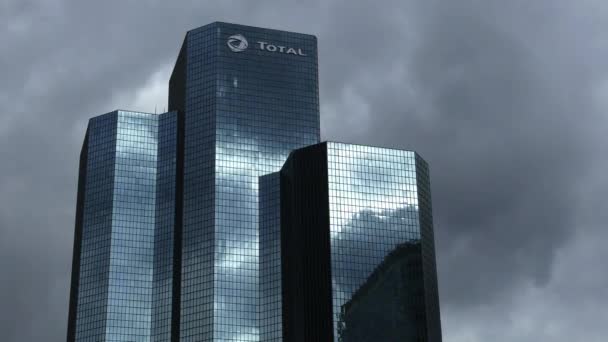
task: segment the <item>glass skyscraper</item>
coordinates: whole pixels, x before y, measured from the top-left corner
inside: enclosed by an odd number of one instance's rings
[[[441,341],[433,230],[432,226],[428,170],[426,162],[415,152],[384,148],[330,142],[326,142],[296,150],[291,155],[280,172],[279,191],[272,189],[277,187],[276,180],[263,183],[269,188],[261,190],[263,207],[280,207],[279,219],[268,219],[268,231],[280,221],[279,236],[268,236],[269,241],[280,241],[280,246],[273,251],[280,256],[282,276],[279,284],[275,286],[282,295],[282,317],[283,337],[285,341],[341,341],[345,342],[376,341]],[[279,283],[271,272],[263,272],[261,282]],[[272,242],[263,242],[263,246],[273,246]]]
[[[183,121],[179,134],[183,136],[183,156],[178,167],[183,174],[183,193],[178,195],[183,203],[181,229],[181,288],[179,334],[182,341],[255,341],[259,340],[258,315],[258,255],[258,176],[279,170],[290,151],[319,141],[319,112],[316,40],[314,36],[222,23],[214,23],[187,33],[170,81],[169,109],[179,111]]]
[[[134,328],[123,328],[119,331],[146,331],[145,335],[132,335],[135,341],[259,341],[259,295],[258,176],[280,170],[290,151],[319,141],[319,110],[316,36],[217,22],[189,31],[186,35],[169,82],[169,114],[145,116],[147,121],[153,122],[154,137],[146,146],[154,157],[151,177],[147,184],[152,202],[146,204],[146,258],[132,254],[147,277],[146,290],[139,288],[138,296],[145,296],[145,306],[137,310],[146,318]],[[108,252],[96,246],[89,253],[86,243],[101,244],[110,251],[113,240],[101,235],[90,235],[99,224],[87,221],[89,216],[115,212],[118,199],[109,185],[103,188],[109,195],[93,203],[94,186],[99,182],[90,180],[96,171],[102,173],[105,181],[123,184],[117,158],[107,157],[102,165],[97,160],[81,173],[81,182],[91,182],[95,185],[79,188],[77,221],[68,341],[110,341],[115,332],[107,330],[113,305],[127,305],[127,300],[142,298],[125,296],[113,302],[111,286],[104,285],[113,273]],[[95,127],[101,116],[91,120],[90,131],[108,141],[103,153],[116,141],[115,132]],[[113,220],[107,217],[106,226],[99,234],[109,234],[107,228],[118,229]],[[87,340],[79,329],[95,330],[95,338]],[[94,149],[83,149],[81,161],[92,158]],[[97,276],[89,287],[82,276],[83,272]],[[95,297],[95,311],[85,306],[90,295]],[[140,236],[141,230],[131,229],[125,233]],[[93,312],[89,323],[82,312]],[[96,263],[87,264],[92,252]],[[138,249],[145,243],[137,241]]]
[[[125,111],[115,111],[90,120],[81,153],[78,188],[78,196],[68,329],[68,341],[150,341],[151,330],[156,202],[157,160],[157,144],[159,133],[159,123],[175,117],[175,112],[158,115]]]
[[[128,341],[156,342],[243,341],[288,341],[296,329],[317,329],[315,337],[305,341],[358,341],[351,336],[365,338],[362,325],[374,304],[389,300],[382,292],[366,288],[398,287],[413,302],[423,297],[425,324],[439,326],[431,214],[426,163],[412,152],[334,143],[320,143],[317,44],[315,36],[226,23],[216,22],[187,32],[169,81],[169,113],[158,114],[116,111],[90,119],[84,141],[80,161],[67,342]],[[310,232],[293,223],[303,214],[316,225]],[[400,315],[401,323],[420,318],[420,306],[407,306],[413,316]],[[295,288],[296,271],[306,265],[309,278]],[[412,263],[421,266],[421,271],[394,272]],[[419,251],[402,260],[399,248]],[[303,312],[325,320],[310,322]],[[420,287],[402,277],[402,273],[417,280]],[[292,240],[299,236],[321,240]],[[296,267],[285,267],[295,260],[300,260]]]

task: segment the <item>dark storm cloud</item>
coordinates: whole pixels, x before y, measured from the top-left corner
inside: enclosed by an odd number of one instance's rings
[[[546,301],[533,304],[554,309],[543,317],[530,316],[543,328],[547,320],[572,321],[558,310],[568,305],[582,310],[585,319],[593,320],[594,298],[606,299],[606,277],[584,278],[595,261],[585,256],[586,250],[595,253],[600,249],[581,234],[607,238],[601,227],[607,184],[599,180],[607,166],[593,161],[605,157],[606,140],[599,135],[605,130],[608,101],[608,48],[605,43],[607,5],[597,1],[385,1],[379,3],[343,0],[292,3],[273,1],[163,2],[22,1],[10,0],[0,3],[0,45],[0,270],[0,331],[3,341],[64,341],[76,184],[77,158],[87,118],[115,109],[117,99],[133,99],[152,74],[173,63],[186,30],[217,20],[312,33],[319,37],[323,135],[328,139],[408,148],[418,150],[430,164],[438,247],[440,286],[445,313],[446,340],[523,340],[514,325],[495,328],[514,330],[496,335],[460,332],[455,324],[475,331],[492,322],[535,311],[522,304],[518,307],[515,293],[547,288]],[[575,301],[571,293],[579,291],[576,283],[555,285],[571,276],[581,280],[585,287],[584,301]],[[588,341],[599,341],[602,326],[586,324]],[[568,257],[582,261],[573,274],[568,273]],[[561,336],[562,340],[585,339],[582,333]],[[560,336],[547,336],[558,342]]]
[[[444,2],[424,7],[414,13],[418,22],[410,54],[402,60],[392,59],[392,70],[379,70],[380,82],[363,76],[363,82],[373,82],[374,86],[360,84],[363,101],[369,108],[367,126],[356,135],[358,141],[413,148],[421,152],[431,164],[440,256],[447,256],[440,261],[445,299],[473,305],[497,298],[501,292],[516,289],[516,284],[529,278],[541,286],[548,281],[555,252],[571,235],[575,227],[573,204],[577,185],[572,178],[588,159],[589,137],[581,137],[590,107],[585,104],[590,79],[586,78],[585,69],[563,70],[564,66],[577,69],[576,60],[565,60],[576,41],[562,41],[560,47],[541,40],[547,37],[533,32],[536,25],[551,30],[560,28],[563,13],[552,7],[528,8],[529,12],[517,12],[514,7],[523,3],[504,4],[495,7],[474,3],[470,6]],[[400,32],[393,32],[377,46],[372,39],[366,48],[378,51],[390,40],[407,44],[407,36]],[[399,70],[405,70],[401,77],[393,78]],[[511,21],[503,16],[518,15]],[[529,27],[509,27],[515,24]]]
[[[138,13],[140,5],[134,2],[123,2],[118,6],[104,7],[99,3],[78,1],[73,3],[48,1],[38,3],[15,1],[2,5],[1,16],[8,28],[1,31],[2,53],[0,60],[0,110],[2,117],[0,132],[0,228],[0,257],[2,268],[0,287],[0,331],[3,341],[60,341],[65,339],[68,285],[71,257],[78,154],[87,118],[112,110],[110,102],[116,94],[133,97],[136,91],[159,66],[173,58],[187,28],[198,24],[197,14],[203,9],[195,5],[190,13],[184,8],[159,8],[155,11]],[[169,23],[171,17],[191,18],[192,24],[181,27]],[[208,11],[209,17],[201,18],[202,22],[214,20]]]

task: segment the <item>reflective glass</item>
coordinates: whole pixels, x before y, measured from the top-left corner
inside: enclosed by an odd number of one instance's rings
[[[106,335],[106,341],[150,341],[152,289],[152,277],[154,246],[157,146],[158,115],[119,111],[117,121],[116,151],[112,224],[109,282]]]
[[[154,259],[152,320],[151,342],[171,341],[173,310],[174,252],[176,196],[176,182],[177,164],[176,160],[177,152],[177,114],[172,112],[159,115],[158,122],[158,147],[156,189],[156,214],[154,248]]]
[[[264,209],[278,206],[282,209],[278,217],[265,212],[261,232],[270,232],[280,227],[280,237],[262,235],[262,246],[268,246],[270,260],[276,258],[282,274],[279,286],[265,286],[266,309],[275,310],[271,300],[273,294],[281,294],[282,318],[274,328],[280,330],[281,321],[285,330],[279,331],[286,339],[329,340],[344,342],[379,341],[441,341],[429,179],[427,163],[414,152],[394,149],[330,142],[295,150],[280,172],[280,192],[275,191],[271,175],[264,177],[260,194]],[[262,284],[274,285],[270,271],[271,263],[262,261]],[[271,248],[273,239],[282,241],[278,253]]]
[[[74,326],[74,335],[69,335],[77,341],[89,342],[105,340],[110,259],[114,182],[116,150],[117,113],[109,113],[90,120],[81,159],[86,158],[86,162],[81,165],[81,177],[85,177],[79,196],[83,208],[80,229],[81,240],[76,240],[75,244],[80,252],[78,256],[79,267],[73,271],[78,280],[73,286],[71,295],[75,297],[71,303],[76,306],[75,315],[70,323]]]
[[[259,293],[258,177],[279,170],[291,150],[317,142],[319,138],[319,115],[316,40],[314,36],[222,23],[214,23],[189,32],[182,47],[183,63],[178,62],[172,76],[173,82],[170,91],[170,109],[184,112],[184,166],[182,273],[180,338],[184,341],[218,340],[227,341],[259,341]],[[259,41],[272,43],[278,46],[295,47],[307,52],[305,56],[259,49]],[[230,37],[239,34],[248,39],[248,48],[236,53],[228,44]]]
[[[336,341],[362,341],[371,338],[393,340],[419,340],[422,335],[417,334],[419,322],[406,316],[405,311],[413,309],[416,297],[424,292],[415,290],[422,282],[422,272],[418,274],[414,271],[420,268],[420,229],[415,156],[414,152],[338,143],[327,143],[330,226],[332,292],[334,323],[334,336]],[[404,270],[408,271],[407,284],[399,286],[405,276],[391,269],[400,267],[392,264],[402,265]],[[423,309],[417,314],[425,314]]]
[[[123,111],[117,111],[90,119],[81,159],[86,161],[86,170],[80,170],[85,186],[79,189],[79,205],[83,206],[80,230],[81,239],[76,241],[79,266],[73,271],[80,278],[72,290],[76,314],[74,325],[75,335],[68,337],[78,341],[150,341],[151,329],[156,202],[158,115]]]

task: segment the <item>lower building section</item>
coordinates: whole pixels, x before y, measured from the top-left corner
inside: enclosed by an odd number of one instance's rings
[[[197,189],[184,179],[183,117],[173,112],[158,115],[123,111],[115,111],[90,120],[81,155],[68,332],[68,341],[90,342],[129,341],[155,342],[172,341],[235,340],[277,342],[339,341],[344,342],[382,341],[416,341],[441,342],[441,336],[429,178],[427,163],[415,152],[330,142],[317,144],[293,150],[280,171],[258,177],[248,173],[250,183],[228,182],[228,175],[239,180],[230,163],[218,159],[215,168],[226,173],[221,183],[223,194],[213,193],[216,202],[206,202],[211,196],[202,184],[197,195],[186,200]],[[205,219],[196,224],[211,224],[209,217],[193,209],[201,204],[220,203],[225,212],[245,199],[252,199],[239,215],[219,211],[210,217],[227,227],[229,223],[255,231],[249,249],[240,247],[243,242],[238,229],[214,230],[206,233],[222,236],[224,242],[213,247],[205,242],[210,240],[182,234],[182,226],[195,224],[181,215],[190,210]],[[223,302],[206,300],[190,301],[189,277],[207,279],[205,297],[222,296]],[[246,262],[249,283],[228,276],[227,270],[241,273]],[[195,247],[208,254],[205,258],[193,258],[182,246]],[[218,247],[235,252],[223,257],[217,254]],[[260,284],[248,288],[248,297],[241,298],[245,284]],[[220,324],[222,330],[206,331],[214,324]],[[260,231],[252,226],[253,211]],[[252,252],[259,241],[259,255]],[[269,163],[264,170],[277,169]],[[225,272],[220,276],[208,269]],[[272,163],[280,163],[278,156]]]
[[[426,163],[414,152],[366,146],[327,142],[293,151],[280,172],[280,194],[260,188],[260,192],[273,193],[280,198],[280,229],[280,246],[281,288],[274,288],[281,293],[282,321],[276,323],[276,329],[281,329],[285,341],[423,341],[440,342],[441,338],[428,174]],[[268,271],[262,264],[262,283]],[[279,294],[270,292],[262,295],[270,298]],[[267,240],[263,245],[272,246]]]
[[[163,230],[156,227],[157,213],[164,213],[157,210],[158,148],[159,122],[164,122],[175,113],[157,115],[124,111],[116,111],[90,119],[81,155],[74,255],[70,301],[70,314],[68,326],[68,341],[150,341],[152,334],[152,321],[159,322],[163,319],[153,319],[153,312],[166,304],[163,297],[165,286],[160,278],[154,279],[155,264],[162,275],[170,273],[171,269],[163,269],[155,258],[157,241],[163,240],[155,234]],[[174,139],[174,135],[169,133],[168,140]]]
[[[112,220],[116,151],[117,113],[109,113],[90,120],[81,154],[74,252],[70,301],[70,312],[68,334],[68,341],[106,341],[106,335],[108,303],[108,291]]]

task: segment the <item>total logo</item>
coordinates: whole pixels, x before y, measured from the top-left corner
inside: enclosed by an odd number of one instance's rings
[[[308,56],[300,48],[296,49],[297,48],[275,45],[271,44],[267,42],[257,41],[257,47],[261,50],[278,53],[290,54],[302,56]],[[246,50],[250,46],[247,40],[242,34],[237,34],[229,37],[227,41],[227,45],[231,51],[236,52],[241,52]]]
[[[234,52],[241,52],[248,48],[248,42],[245,37],[239,34],[228,37],[227,46]]]

